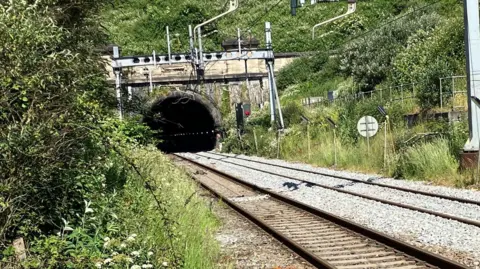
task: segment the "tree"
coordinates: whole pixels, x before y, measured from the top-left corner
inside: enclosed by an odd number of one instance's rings
[[[101,1],[59,0],[11,1],[0,3],[0,44],[0,90],[2,94],[0,98],[0,245],[6,244],[7,240],[19,234],[30,236],[52,231],[57,227],[62,217],[75,216],[89,191],[101,183],[101,162],[107,154],[99,125],[108,113],[108,105],[102,100],[109,100],[102,64],[96,50],[103,40],[99,25],[91,16],[98,10]]]

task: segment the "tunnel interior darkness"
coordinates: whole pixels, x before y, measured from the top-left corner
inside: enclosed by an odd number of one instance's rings
[[[159,149],[165,152],[189,152],[208,151],[214,149],[216,144],[216,131],[220,126],[220,115],[215,107],[199,95],[180,92],[174,92],[168,96],[160,98],[153,103],[149,112],[145,119],[150,128],[159,132],[158,136],[161,141],[158,145]]]

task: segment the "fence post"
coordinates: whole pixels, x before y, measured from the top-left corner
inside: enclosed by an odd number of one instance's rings
[[[452,112],[455,108],[455,93],[456,95],[455,86],[455,78],[452,74]]]
[[[309,129],[310,123],[307,123],[307,138],[308,154],[308,159],[311,160],[311,151],[310,136],[310,127]]]
[[[280,132],[281,131],[277,130],[277,158],[278,160],[280,156],[280,152],[281,146],[280,148],[281,138]]]
[[[444,78],[440,78],[440,106],[442,110],[443,108],[443,90],[442,79]]]
[[[257,156],[259,156],[258,146],[258,142],[255,129],[254,127],[253,130],[255,144]]]
[[[334,150],[334,167],[337,167],[337,147],[336,142],[337,144],[336,139],[337,141],[336,136],[336,125],[333,129],[333,140],[334,144],[333,142]]]

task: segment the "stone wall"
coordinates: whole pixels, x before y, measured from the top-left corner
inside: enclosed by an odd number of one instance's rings
[[[264,60],[247,60],[247,68],[250,78],[247,84],[245,80],[245,60],[233,60],[229,61],[209,62],[205,67],[205,77],[208,82],[198,86],[196,90],[201,91],[217,101],[220,106],[221,96],[221,91],[226,90],[230,91],[230,103],[233,104],[239,102],[249,102],[253,105],[261,105],[268,101],[269,96],[268,89],[268,80],[266,68]],[[194,87],[196,83],[196,79],[194,71],[190,64],[174,64],[170,65],[164,65],[155,67],[151,66],[146,71],[144,67],[132,68],[125,68],[122,73],[122,83],[130,85],[134,88],[139,86],[142,87],[148,86],[149,82],[147,74],[151,71],[153,84],[171,87],[174,89],[181,89],[187,87]],[[291,63],[296,58],[290,57],[275,59],[275,72],[277,72],[282,68]],[[110,66],[107,66],[108,76],[108,81],[112,84],[116,83],[113,71]],[[110,57],[104,57],[109,61]]]

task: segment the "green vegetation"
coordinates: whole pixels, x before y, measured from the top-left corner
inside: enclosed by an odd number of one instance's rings
[[[431,108],[439,104],[439,78],[455,75],[461,75],[465,73],[465,62],[463,36],[463,12],[461,3],[446,0],[432,5],[427,2],[416,6],[412,9],[406,9],[390,22],[359,35],[346,39],[342,46],[333,51],[323,52],[315,56],[299,60],[281,72],[279,79],[279,86],[280,90],[289,92],[289,98],[316,96],[326,96],[327,91],[336,90],[346,93],[371,91],[377,89],[384,89],[392,86],[415,83],[415,91],[419,98],[421,108]]]
[[[337,168],[350,169],[379,173],[391,176],[433,181],[437,183],[464,186],[477,184],[471,171],[459,173],[459,153],[467,138],[466,121],[450,124],[436,120],[427,120],[430,111],[440,111],[440,78],[465,74],[464,32],[462,3],[450,0],[434,1],[412,1],[402,4],[378,0],[359,3],[357,14],[319,29],[320,42],[313,48],[308,37],[302,37],[283,45],[285,31],[297,36],[308,29],[302,24],[309,21],[308,16],[299,15],[295,31],[281,29],[274,36],[280,43],[276,48],[300,51],[317,51],[314,55],[299,59],[280,71],[277,84],[281,92],[287,130],[278,143],[277,134],[271,130],[267,110],[255,112],[248,122],[245,135],[239,139],[233,134],[226,140],[224,150],[308,162],[323,166],[333,166],[335,162],[334,148],[337,148]],[[371,139],[369,150],[365,140],[359,136],[356,130],[356,122],[364,115],[374,116],[382,122],[386,119],[377,111],[377,106],[384,106],[390,115],[386,159],[382,126],[377,136]],[[306,108],[299,105],[301,97],[327,97],[328,91],[336,91],[337,100],[333,105],[326,101],[313,108]],[[444,82],[443,111],[446,105],[464,106],[465,98],[458,96],[452,98],[452,82]],[[420,121],[412,128],[407,128],[404,115],[420,112]],[[301,115],[307,115],[311,120],[310,126],[311,154],[308,153],[307,127],[301,120]],[[333,118],[337,123],[337,143],[334,147],[332,130],[325,117]],[[314,8],[324,10],[323,15],[332,17],[337,6],[324,4]],[[465,81],[456,81],[456,90],[465,90]],[[287,25],[296,18],[283,17],[280,23]],[[415,97],[403,101],[395,100],[413,93]],[[274,26],[276,15],[269,14]],[[254,141],[254,129],[257,139],[258,151]],[[356,95],[356,101],[351,100]]]
[[[385,0],[365,1],[359,1],[358,6],[359,12],[352,16],[319,29],[317,33],[320,38],[311,40],[311,27],[317,23],[346,12],[346,2],[320,4],[299,9],[295,18],[290,15],[290,2],[286,0],[268,0],[264,1],[248,0],[242,0],[238,10],[224,18],[205,27],[202,33],[209,34],[205,41],[205,49],[220,50],[220,45],[223,40],[229,38],[237,38],[237,28],[241,29],[245,37],[253,36],[264,43],[264,21],[272,22],[275,51],[320,51],[335,48],[346,39],[378,26],[381,22],[404,11],[424,3],[434,1],[413,0],[403,3]],[[138,54],[149,53],[153,50],[164,53],[167,51],[165,26],[169,26],[174,43],[173,47],[174,51],[188,51],[188,25],[197,25],[223,12],[227,9],[228,0],[205,0],[195,1],[189,0],[167,1],[145,0],[115,0],[105,11],[103,16],[107,27],[111,34],[113,41],[122,46],[125,54]]]
[[[469,172],[459,173],[459,164],[458,155],[467,138],[467,130],[465,122],[451,124],[447,122],[434,120],[426,120],[410,129],[406,128],[403,116],[404,111],[416,105],[414,103],[401,105],[401,101],[387,104],[386,108],[390,116],[385,150],[384,127],[383,123],[385,119],[376,109],[378,105],[385,105],[380,99],[366,99],[366,101],[342,103],[335,106],[306,108],[295,102],[289,102],[284,105],[284,111],[289,116],[284,119],[289,127],[279,139],[275,132],[268,128],[269,122],[269,115],[267,110],[261,111],[254,111],[245,127],[245,133],[239,140],[234,131],[234,118],[230,117],[227,122],[231,129],[229,136],[225,139],[223,149],[227,152],[242,153],[314,164],[320,166],[382,174],[399,178],[422,180],[428,180],[437,184],[465,187],[477,184],[474,175]],[[366,139],[357,134],[356,123],[361,116],[356,115],[371,115],[379,120],[380,128],[378,134],[370,139],[368,148]],[[333,129],[325,117],[331,117],[337,124],[335,142]],[[301,115],[307,116],[310,120],[309,126],[301,121]],[[310,137],[310,153],[308,142]],[[255,136],[258,148],[255,144]]]
[[[338,167],[378,172],[399,177],[439,180],[440,174],[452,184],[467,185],[471,183],[470,174],[458,175],[458,154],[466,137],[465,122],[453,125],[424,121],[412,129],[406,129],[404,115],[420,112],[422,117],[432,110],[439,110],[439,78],[465,74],[465,59],[463,35],[463,3],[453,0],[422,0],[397,2],[381,0],[359,1],[356,14],[317,29],[315,41],[311,37],[311,28],[314,24],[345,12],[345,2],[322,4],[300,8],[296,17],[290,16],[289,2],[272,0],[262,1],[245,0],[240,2],[240,8],[231,15],[205,27],[205,48],[209,50],[219,50],[221,41],[228,38],[235,38],[237,26],[241,29],[244,37],[254,36],[263,42],[264,21],[271,21],[273,29],[274,47],[277,52],[296,51],[314,52],[313,56],[301,58],[282,70],[278,77],[277,84],[282,96],[287,133],[278,148],[276,135],[271,129],[267,110],[255,112],[248,122],[244,136],[238,140],[232,116],[227,122],[230,128],[224,149],[228,151],[244,152],[272,157],[280,156],[301,161],[309,161],[318,165],[331,166],[334,161],[332,133],[325,120],[328,115],[338,122]],[[175,37],[175,51],[188,51],[187,24],[195,25],[224,11],[227,1],[219,0],[161,2],[149,0],[116,0],[113,8],[109,8],[103,13],[114,41],[122,46],[126,54],[166,51],[165,27],[169,26]],[[384,167],[384,145],[382,136],[373,138],[369,155],[364,140],[359,138],[356,131],[356,122],[362,115],[372,115],[381,118],[375,108],[379,105],[386,107],[390,115],[390,130],[388,167]],[[300,98],[321,96],[326,97],[328,91],[334,91],[342,98],[355,94],[377,90],[374,94],[365,95],[367,100],[361,102],[341,101],[325,108],[305,109],[298,105]],[[301,113],[309,115],[314,119],[310,127],[312,155],[308,158],[306,150],[306,138],[306,127],[300,124]],[[444,84],[444,104],[459,103],[463,100],[450,100],[452,86],[449,81]],[[400,103],[393,100],[412,93],[417,97]],[[420,133],[435,133],[432,139],[414,139]],[[442,166],[446,169],[438,169],[431,158],[444,160]],[[402,92],[398,85],[407,85],[408,91]],[[456,89],[464,89],[464,82],[459,82]],[[447,151],[437,151],[445,148],[445,140],[449,141]],[[223,115],[228,114],[229,109],[222,106]],[[254,142],[254,131],[257,138],[258,150]],[[143,12],[139,15],[138,8],[143,7]],[[419,166],[413,166],[414,162],[423,163]],[[419,160],[417,156],[424,156],[425,160]],[[383,96],[378,95],[381,88]]]
[[[455,175],[458,169],[458,164],[453,156],[449,151],[449,142],[444,139],[439,139],[429,143],[425,143],[408,148],[402,157],[400,168],[403,175],[408,176],[417,176],[421,178],[432,177],[436,178]]]
[[[134,265],[146,265],[151,264],[155,267],[176,268],[213,268],[217,251],[217,247],[212,235],[217,225],[215,217],[196,196],[196,187],[186,175],[174,166],[160,153],[155,148],[141,149],[142,148],[125,151],[134,163],[112,157],[106,175],[106,186],[99,190],[95,199],[86,200],[78,222],[74,220],[60,222],[59,235],[43,235],[30,242],[30,257],[21,265],[25,268],[90,268],[102,266],[108,268],[129,268]]]
[[[170,26],[174,51],[188,51],[187,26],[197,24],[225,10],[226,0],[185,0],[169,1],[147,0],[81,1],[63,0],[10,1],[0,3],[0,63],[0,206],[0,267],[31,268],[129,268],[133,265],[178,268],[213,268],[218,251],[212,235],[218,223],[197,195],[193,183],[164,156],[152,147],[151,132],[133,117],[121,122],[115,119],[115,99],[107,84],[99,50],[108,40],[122,46],[124,54],[166,53],[165,27]],[[313,56],[300,59],[280,72],[278,80],[288,130],[279,138],[270,128],[268,110],[256,111],[247,124],[245,135],[237,140],[232,110],[225,101],[221,107],[222,113],[230,116],[227,121],[229,129],[224,148],[228,150],[309,162],[330,167],[335,163],[334,147],[338,150],[337,167],[379,172],[399,177],[434,180],[462,186],[474,184],[470,174],[458,175],[458,152],[466,138],[465,125],[426,121],[412,129],[405,129],[403,114],[419,111],[425,112],[439,105],[438,78],[464,72],[462,4],[454,0],[415,0],[402,3],[386,0],[359,1],[357,14],[318,29],[316,40],[311,39],[311,25],[345,12],[345,3],[321,4],[300,9],[296,18],[289,15],[289,2],[243,0],[237,12],[204,28],[206,50],[220,50],[221,40],[236,37],[236,28],[241,27],[244,37],[253,36],[263,42],[264,21],[272,21],[275,51],[316,51]],[[376,95],[359,102],[346,101],[329,106],[307,109],[299,105],[299,97],[326,96],[327,91],[337,90],[340,96],[416,82],[414,91],[419,97],[417,103],[411,100],[401,104]],[[356,133],[355,126],[359,117],[368,114],[383,119],[376,110],[377,105],[385,106],[391,115],[385,166],[383,142],[381,134],[371,139],[370,149]],[[27,257],[19,262],[11,242],[20,237],[27,243]],[[327,115],[338,122],[337,143],[333,144],[333,133],[326,120]],[[311,119],[309,129],[311,155],[308,151],[306,126],[300,122],[302,113]],[[416,140],[411,137],[420,132],[434,133],[433,137]],[[229,100],[229,93],[224,90],[218,99]],[[402,94],[394,90],[393,97]]]
[[[106,37],[101,30],[98,13],[107,1],[72,1],[41,0],[37,1],[3,1],[0,5],[0,60],[2,64],[0,68],[0,211],[0,268],[137,268],[142,265],[146,268],[213,268],[217,251],[216,243],[212,236],[218,222],[197,196],[195,185],[164,156],[148,144],[152,143],[151,132],[134,118],[119,121],[114,113],[115,99],[106,83],[103,66],[98,49],[104,46]],[[22,238],[26,246],[26,257],[21,261],[11,242]]]

